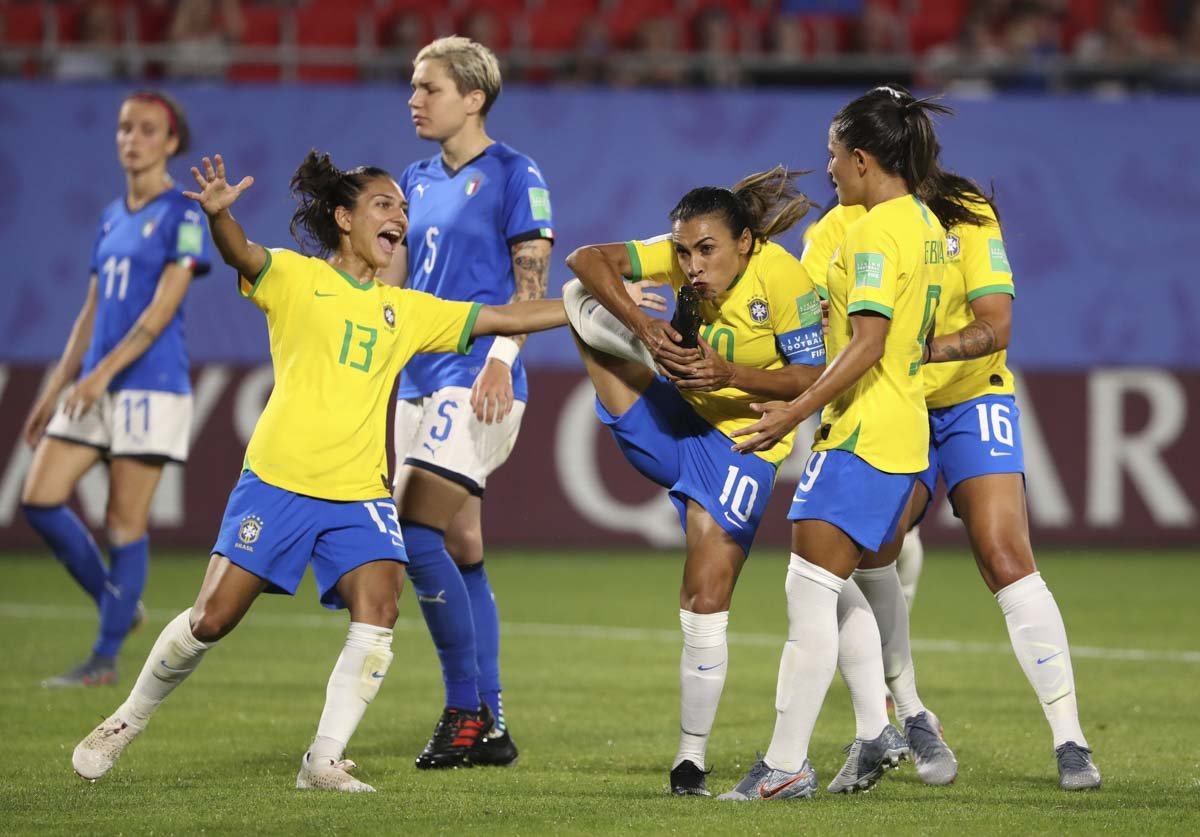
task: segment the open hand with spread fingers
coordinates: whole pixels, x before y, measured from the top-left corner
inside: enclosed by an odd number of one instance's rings
[[[749,453],[767,450],[773,447],[800,424],[807,416],[797,409],[795,402],[772,401],[764,403],[754,403],[750,405],[751,409],[762,414],[761,418],[753,424],[732,431],[729,435],[734,438],[748,437],[734,445],[731,449],[741,453]]]
[[[233,205],[243,192],[253,185],[254,177],[246,176],[235,186],[231,186],[227,179],[224,161],[221,155],[217,153],[212,160],[207,156],[202,159],[204,170],[203,174],[195,165],[190,170],[202,192],[184,191],[183,195],[199,203],[206,215],[213,217]]]

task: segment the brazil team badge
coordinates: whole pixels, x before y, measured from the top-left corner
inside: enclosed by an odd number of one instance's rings
[[[253,551],[252,544],[257,541],[261,533],[263,525],[262,519],[256,515],[250,514],[244,517],[240,524],[238,532],[238,543],[234,546],[249,551]]]
[[[767,321],[769,317],[769,307],[766,299],[759,296],[754,296],[748,303],[748,312],[752,321],[757,324],[761,324]]]
[[[383,306],[383,317],[386,324],[389,328],[395,328],[395,315],[393,307],[390,303],[385,303]]]

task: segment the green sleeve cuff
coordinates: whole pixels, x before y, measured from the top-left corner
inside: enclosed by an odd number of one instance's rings
[[[814,287],[820,299],[828,301],[829,297],[828,288],[825,286],[817,284],[814,284]]]
[[[476,302],[472,304],[470,312],[468,314],[461,333],[456,351],[460,354],[468,354],[473,346],[474,338],[472,334],[474,326],[480,312],[484,303]]]
[[[249,298],[253,297],[259,286],[270,269],[272,262],[271,250],[263,248],[266,255],[266,260],[264,266],[253,280],[250,288],[247,292],[242,290],[241,281],[243,277],[239,276],[238,281],[239,292],[245,298]]]
[[[642,278],[642,268],[635,243],[631,241],[625,243],[631,264],[631,275],[625,278],[634,280]]]
[[[850,305],[848,309],[848,315],[852,315],[859,312],[868,311],[879,314],[891,319],[893,315],[893,308],[881,304],[869,301],[859,301]]]
[[[969,292],[966,297],[968,302],[972,301],[983,296],[994,294],[1006,294],[1015,298],[1015,290],[1014,286],[1005,284],[999,284],[981,287]]]

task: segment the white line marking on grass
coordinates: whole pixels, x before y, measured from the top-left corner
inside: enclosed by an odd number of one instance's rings
[[[504,622],[501,628],[506,635],[563,639],[581,638],[641,642],[679,643],[680,634],[673,630],[616,627],[612,626]],[[1072,657],[1117,661],[1162,662],[1200,664],[1200,650],[1159,650],[1072,646]],[[0,618],[63,621],[95,621],[97,616],[95,607],[5,602],[0,602]],[[247,626],[345,630],[346,620],[330,614],[273,614],[252,612],[246,618]],[[1011,645],[998,643],[928,639],[913,639],[912,646],[915,651],[938,653],[979,655],[1012,655]],[[735,632],[728,635],[729,643],[743,645],[781,647],[784,636]],[[427,629],[423,620],[400,618],[396,625],[396,632],[424,633]],[[175,617],[179,612],[153,608],[147,614],[152,620],[164,622]]]

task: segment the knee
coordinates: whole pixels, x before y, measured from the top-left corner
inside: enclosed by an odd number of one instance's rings
[[[446,533],[445,548],[459,567],[477,564],[483,561],[483,545],[481,532],[477,529],[472,529],[465,531],[456,531],[452,529]]]
[[[397,598],[393,595],[383,595],[375,594],[365,601],[353,603],[350,609],[351,620],[358,623],[363,623],[386,628],[393,628],[398,618],[398,611]]]
[[[105,526],[108,539],[111,544],[120,545],[131,543],[139,539],[146,534],[147,521],[139,515],[133,515],[123,510],[110,508],[106,511]]]
[[[681,592],[680,605],[682,610],[698,614],[710,614],[724,612],[730,609],[732,594],[732,583],[710,582],[694,586],[691,590],[685,587]]]
[[[990,591],[994,593],[1037,571],[1031,550],[1024,546],[1003,540],[997,540],[984,546],[981,551],[980,570]]]
[[[194,606],[191,613],[190,626],[193,635],[199,642],[210,643],[218,641],[229,633],[237,624],[239,620],[238,616],[229,610],[213,604],[207,604],[199,606]]]

